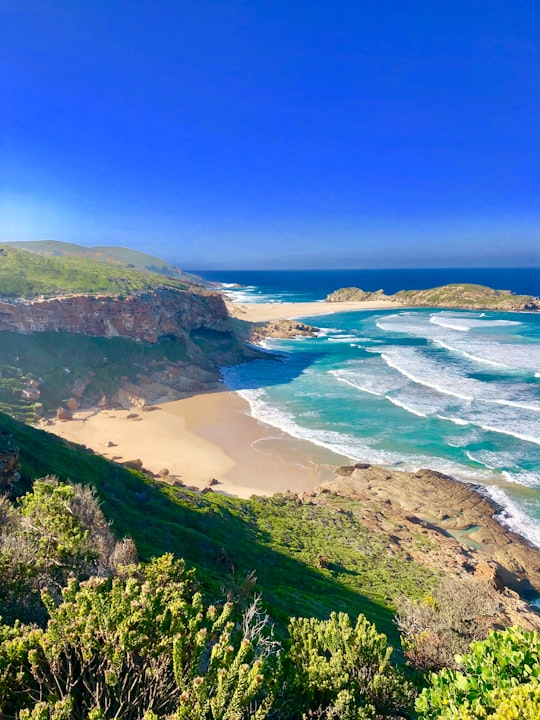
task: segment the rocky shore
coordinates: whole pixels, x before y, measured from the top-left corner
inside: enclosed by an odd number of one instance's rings
[[[411,558],[443,574],[448,573],[456,577],[474,577],[484,582],[501,606],[501,611],[508,622],[540,631],[540,612],[530,603],[540,596],[540,550],[529,545],[523,538],[504,527],[496,518],[502,509],[482,494],[476,486],[458,481],[435,471],[425,469],[412,473],[359,463],[336,468],[336,479],[325,482],[313,490],[289,496],[298,502],[332,506],[332,498],[351,499],[350,512],[386,544],[386,551],[391,554],[405,550]]]

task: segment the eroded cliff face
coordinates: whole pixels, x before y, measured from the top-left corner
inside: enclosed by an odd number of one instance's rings
[[[38,299],[12,302],[0,301],[0,329],[21,333],[61,331],[101,337],[123,337],[152,342],[165,335],[186,338],[194,330],[205,329],[220,333],[229,333],[230,329],[226,308],[221,295],[209,292],[193,292],[158,289],[128,297],[79,295],[49,299]]]
[[[81,295],[19,301],[0,300],[0,331],[6,331],[1,350],[5,382],[0,374],[0,398],[6,411],[26,420],[32,414],[37,419],[59,410],[67,420],[75,410],[87,407],[142,406],[220,387],[220,367],[242,361],[256,354],[236,337],[221,294],[201,289],[193,291],[158,288],[122,298],[110,295]],[[18,334],[17,342],[12,342],[8,333]],[[86,341],[107,338],[105,344]],[[58,334],[58,343],[51,339],[51,333]]]

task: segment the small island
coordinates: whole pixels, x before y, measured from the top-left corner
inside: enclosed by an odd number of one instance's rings
[[[434,307],[512,312],[519,311],[540,311],[540,298],[532,296],[515,294],[508,290],[499,290],[476,284],[462,284],[456,283],[424,290],[403,290],[391,295],[386,295],[382,289],[374,292],[364,291],[355,287],[341,288],[328,295],[325,301],[334,303],[374,301],[393,303],[418,307]]]

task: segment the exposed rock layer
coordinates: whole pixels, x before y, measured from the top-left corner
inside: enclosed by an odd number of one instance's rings
[[[267,338],[280,338],[284,339],[302,336],[316,336],[319,331],[316,327],[294,320],[277,320],[264,323],[254,323],[251,327],[250,342],[259,342]]]
[[[227,311],[221,296],[216,293],[178,291],[167,289],[157,289],[150,292],[146,292],[127,297],[82,295],[11,302],[0,301],[0,329],[22,333],[45,331],[60,331],[107,337],[124,337],[154,342],[161,336],[168,335],[183,337],[194,329],[205,328],[220,332],[229,331]]]

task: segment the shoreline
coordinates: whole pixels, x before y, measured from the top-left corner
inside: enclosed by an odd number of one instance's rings
[[[153,406],[144,410],[139,408],[105,410],[96,408],[74,412],[71,420],[52,419],[38,426],[67,440],[88,447],[108,459],[120,463],[140,460],[143,468],[158,476],[165,468],[168,472],[164,480],[200,490],[211,486],[214,491],[246,498],[252,495],[272,495],[276,493],[301,493],[332,479],[335,467],[350,462],[349,458],[317,446],[307,441],[297,439],[276,428],[261,422],[250,414],[249,403],[233,391],[224,387],[224,391],[203,393]]]
[[[279,493],[299,503],[321,504],[329,494],[350,498],[358,503],[358,514],[373,532],[384,534],[392,542],[405,543],[411,555],[437,570],[448,572],[456,576],[477,575],[499,589],[507,588],[529,602],[540,597],[540,551],[497,520],[495,504],[473,485],[428,469],[416,473],[360,463],[352,465],[350,459],[305,440],[299,440],[250,416],[248,403],[232,390],[224,389],[137,410],[102,410],[97,408],[75,413],[73,420],[56,420],[43,428],[67,440],[86,446],[108,459],[121,463],[137,460],[159,480],[203,493],[211,491],[246,499],[253,495],[270,496]],[[428,550],[410,546],[414,536],[426,538]],[[169,471],[166,477],[158,477],[165,467]],[[519,612],[529,612],[524,604]]]
[[[158,479],[199,491],[213,491],[245,498],[252,495],[269,496],[279,492],[306,503],[321,493],[344,493],[344,479],[335,469],[355,463],[352,459],[302,439],[298,439],[251,416],[249,403],[237,393],[223,385],[222,391],[213,389],[193,396],[148,407],[107,410],[97,408],[75,412],[72,420],[53,420],[39,426],[68,440],[88,447],[108,459],[121,463],[137,460]],[[372,519],[375,531],[390,535],[389,521],[404,526],[425,523],[440,536],[451,537],[451,546],[458,557],[471,554],[494,568],[501,568],[505,582],[521,593],[520,585],[507,580],[512,576],[530,580],[532,587],[540,596],[540,551],[495,518],[492,505],[472,484],[427,470],[414,473],[365,464],[376,480],[359,485],[348,478],[346,494],[368,507],[379,508],[375,515],[392,517],[386,524]],[[249,323],[363,310],[403,308],[401,304],[374,302],[348,303],[312,303],[238,304],[233,316]],[[449,517],[461,518],[462,510],[456,498],[479,511],[470,515],[472,530],[449,523]],[[433,492],[433,476],[438,477],[445,490],[436,500]],[[415,494],[425,495],[424,505],[417,499],[415,508],[408,503]],[[403,493],[402,485],[409,487],[410,493]]]

